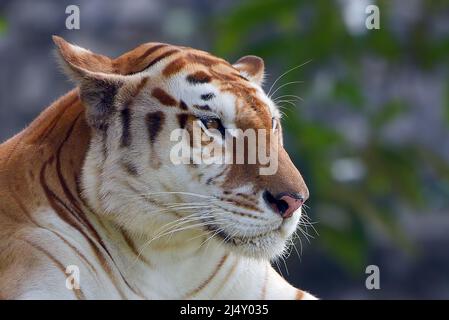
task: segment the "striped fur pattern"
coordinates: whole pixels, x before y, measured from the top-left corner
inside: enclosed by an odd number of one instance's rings
[[[280,139],[279,111],[260,87],[263,76],[263,60],[253,56],[244,57],[234,65],[199,50],[158,43],[147,43],[115,59],[99,55],[54,37],[63,66],[78,87],[56,101],[23,131],[0,146],[0,298],[7,299],[309,299],[314,297],[290,285],[270,266],[270,261],[283,251],[301,216],[300,208],[291,218],[284,220],[262,201],[263,190],[274,192],[295,191],[307,197],[307,187],[283,148],[279,152],[279,169],[275,175],[264,177],[257,175],[257,165],[172,164],[168,155],[175,142],[170,141],[170,132],[177,128],[192,130],[203,115],[218,117],[225,128],[264,128],[276,131]],[[80,288],[72,290],[66,288],[66,268],[69,264],[80,268]]]

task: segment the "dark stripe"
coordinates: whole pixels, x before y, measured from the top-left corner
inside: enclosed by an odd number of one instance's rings
[[[112,270],[107,262],[103,259],[101,259],[102,265],[112,282],[113,282],[114,286],[121,297],[123,299],[125,299],[125,295],[123,294],[122,290],[117,284],[115,274],[113,277],[112,272]],[[80,194],[80,199],[82,203],[90,212],[94,212],[92,208],[89,205],[81,196],[82,192],[81,190],[79,178],[77,178],[76,173],[74,176],[76,191],[79,196]],[[98,259],[99,252],[98,248],[94,247],[94,251]],[[131,290],[138,295],[143,296],[130,287]],[[120,276],[125,280],[122,275],[119,269],[118,271]],[[91,246],[92,248],[92,244],[90,243],[91,239],[88,239]],[[101,220],[97,220],[101,223],[102,225]],[[112,259],[112,261],[115,266],[115,263]],[[125,283],[126,285],[126,280]]]
[[[98,275],[98,273],[94,267],[91,263],[82,252],[78,250],[78,249],[59,234],[55,232],[52,232],[62,241],[76,253],[80,258],[91,270],[97,277]]]
[[[240,260],[236,260],[233,265],[222,280],[220,285],[215,289],[214,294],[210,297],[213,299],[222,289],[228,282],[228,281],[232,274],[233,275],[237,268],[239,262],[238,261]]]
[[[243,198],[250,201],[254,201],[257,199],[251,195],[240,193],[236,193],[235,195]],[[226,194],[225,191],[224,194]]]
[[[121,147],[129,147],[131,142],[130,121],[131,116],[130,113],[130,109],[127,107],[121,111],[122,132],[121,141]]]
[[[180,128],[183,129],[185,128],[187,120],[189,116],[188,114],[184,113],[180,114],[178,114],[177,117],[179,125]]]
[[[120,230],[125,241],[128,246],[134,254],[134,255],[139,256],[140,256],[139,252],[135,246],[134,243],[126,231],[121,227],[120,226]]]
[[[218,64],[223,63],[228,64],[225,61],[215,57],[197,54],[189,54],[189,58],[190,58],[192,62],[196,63],[201,64],[208,67]]]
[[[42,143],[51,133],[60,119],[64,114],[72,105],[78,101],[78,95],[75,95],[73,99],[70,100],[70,101],[65,108],[63,112],[58,113],[50,122],[45,128],[45,129],[41,131],[35,139],[36,141],[40,139]]]
[[[177,101],[170,95],[167,92],[160,88],[154,88],[152,92],[152,96],[156,98],[160,103],[166,106],[175,106],[177,105]]]
[[[147,202],[155,206],[163,208],[167,208],[167,207],[155,200],[150,198],[146,195],[145,194],[141,194],[138,190],[129,184],[129,182],[125,181],[126,187],[135,193],[135,194],[140,195],[141,198]]]
[[[228,202],[233,204],[237,206],[238,207],[247,209],[258,212],[262,212],[258,207],[250,202],[250,200],[243,200],[247,202],[243,203],[241,199],[240,201],[235,199],[230,198],[220,197],[220,200],[224,202]]]
[[[185,59],[183,58],[178,58],[169,63],[163,70],[163,72],[162,72],[165,77],[168,77],[179,72],[187,63]]]
[[[21,238],[20,240],[24,241],[32,247],[40,252],[55,264],[60,270],[64,275],[64,277],[67,277],[66,270],[65,266],[58,260],[49,252],[43,248],[36,244],[31,242],[27,239]],[[81,289],[74,289],[73,292],[77,298],[77,299],[81,300],[85,300],[86,299]]]
[[[76,230],[77,230],[84,236],[91,246],[91,247],[95,252],[99,253],[98,249],[95,243],[91,238],[83,229],[80,225],[77,224],[78,220],[73,217],[77,216],[74,211],[59,198],[49,187],[45,178],[45,173],[49,162],[45,162],[41,169],[40,176],[40,182],[43,189],[51,207],[53,208],[60,218]],[[105,265],[106,263],[103,256],[100,254],[96,256],[102,259],[100,259],[102,265]]]
[[[146,115],[146,121],[149,134],[149,138],[152,145],[155,142],[157,137],[161,130],[165,120],[165,115],[160,111],[155,111],[157,112],[153,112]]]
[[[91,267],[93,272],[96,273],[96,271],[87,259],[64,239],[61,235],[54,231],[38,224],[32,217],[24,205],[11,189],[9,191],[14,199],[18,204],[20,208],[30,220],[34,224],[39,227],[47,230],[55,235],[76,251],[76,252],[80,257],[87,264]],[[56,127],[56,125],[59,120],[65,112],[75,102],[70,102],[70,104],[57,116],[55,118],[50,127],[49,125],[45,130],[45,134],[40,136],[41,138],[45,139],[46,136],[50,134],[51,130]],[[44,165],[43,170],[45,170],[46,166],[53,163],[54,157],[51,157]],[[70,134],[76,122],[80,117],[80,114],[79,114],[72,125],[72,126],[69,130],[69,135]],[[82,292],[76,292],[79,299],[83,296]],[[42,171],[41,172],[40,177],[40,182],[43,183]],[[57,152],[59,157],[60,150],[59,147]],[[45,250],[44,253],[50,256]],[[11,154],[16,149],[14,148]],[[66,138],[64,141],[67,141],[67,136]],[[41,247],[38,249],[42,251]],[[11,184],[7,185],[11,187]],[[78,296],[79,293],[82,296]],[[51,203],[50,198],[49,201]]]
[[[194,108],[205,111],[209,111],[212,109],[207,105],[193,105]]]
[[[146,84],[148,82],[149,78],[150,77],[144,77],[141,81],[137,87],[135,92],[132,94],[132,98],[135,98],[140,92]],[[132,102],[131,100],[130,102]]]
[[[65,239],[57,232],[53,230],[49,229],[38,224],[31,216],[31,215],[23,204],[17,196],[10,190],[11,194],[27,217],[29,218],[32,223],[39,227],[47,230],[55,235],[73,250],[96,275],[98,273],[93,266],[83,254],[75,247],[71,244]],[[71,134],[72,131],[81,114],[78,114],[69,130],[67,135],[60,146],[57,151],[58,161],[60,157],[61,147]],[[58,174],[60,169],[60,164],[57,160],[57,166]],[[63,115],[68,108],[66,108],[62,113],[61,111],[61,116]],[[53,163],[53,158],[50,158],[49,163]],[[31,172],[29,173],[32,174],[32,178],[34,179],[34,174]],[[72,102],[68,105],[70,106],[75,102]],[[60,120],[60,116],[55,119]],[[64,184],[62,188],[66,187]],[[55,125],[51,126],[54,127]]]
[[[128,161],[122,161],[121,165],[126,172],[132,176],[138,176],[138,171],[136,166]]]
[[[192,84],[198,84],[207,83],[211,82],[212,79],[210,75],[203,71],[198,71],[194,73],[187,76],[187,81]]]
[[[75,212],[68,206],[49,188],[45,179],[45,173],[48,162],[42,167],[40,177],[42,186],[46,194],[46,196],[51,206],[61,219],[62,219],[76,230],[80,232],[88,242],[91,248],[100,262],[107,274],[111,277],[111,281],[116,284],[116,278],[110,266],[105,257],[101,252],[100,247],[104,250],[107,255],[111,260],[125,284],[137,295],[143,297],[143,295],[133,289],[125,279],[116,265],[114,260],[96,231],[84,216],[82,221],[87,222],[88,228],[94,235],[98,242],[99,248],[93,239],[83,230],[83,228],[76,225],[73,220],[73,216],[76,216]],[[115,287],[122,298],[125,297],[118,285],[114,285]]]
[[[232,81],[232,82],[236,81],[240,81],[240,77],[236,76],[238,75],[234,73],[229,73],[229,74],[221,72],[210,70],[213,76],[218,79],[222,81]],[[242,87],[243,85],[243,84],[241,81],[239,87]],[[238,85],[238,83],[234,83],[234,85]]]
[[[201,99],[205,101],[208,101],[214,98],[215,96],[216,95],[212,93],[209,93],[201,95]]]
[[[57,232],[53,230],[47,228],[37,223],[31,216],[24,206],[15,195],[14,193],[10,193],[14,196],[14,199],[18,202],[19,206],[24,212],[28,217],[33,224],[40,228],[45,229],[53,234],[57,237],[73,250],[80,258],[91,270],[96,275],[98,274],[95,268],[94,267],[84,255],[74,246],[70,243]]]
[[[89,221],[85,217],[85,215],[79,203],[77,198],[73,195],[62,173],[61,155],[63,147],[70,137],[78,120],[80,119],[81,113],[80,113],[73,122],[68,131],[64,139],[59,146],[57,150],[56,157],[56,173],[65,196],[68,198],[69,202],[75,210],[70,209],[64,204],[67,208],[77,220],[89,229],[95,237],[98,242],[102,243],[101,239],[99,235]],[[102,134],[105,135],[105,133]]]
[[[179,107],[183,110],[188,110],[188,108],[184,101],[182,99],[179,104]]]
[[[107,157],[108,153],[107,140],[108,133],[107,135],[107,130],[105,131],[103,131],[102,136],[101,144],[102,143],[101,149],[103,157],[103,161],[105,161]]]
[[[167,46],[167,44],[159,44],[154,46],[153,46],[149,48],[140,56],[136,58],[134,63],[138,64],[138,63],[142,61],[148,56],[160,49]]]
[[[156,58],[154,59],[146,65],[143,69],[144,70],[149,68],[155,64],[163,59],[168,57],[173,54],[180,51],[177,49],[172,49],[167,51]]]
[[[223,266],[228,257],[227,253],[226,255],[225,255],[221,258],[216,267],[210,276],[196,288],[192,290],[186,294],[185,298],[188,298],[193,296],[197,294],[207,286],[214,278],[218,273]]]
[[[74,214],[78,221],[82,222],[79,217],[82,215],[82,210],[80,206],[78,206],[78,200],[74,197],[63,176],[62,171],[61,156],[63,147],[70,137],[74,129],[77,122],[83,113],[79,113],[67,131],[66,135],[57,149],[56,156],[56,173],[63,191],[66,196],[75,209],[76,214]],[[42,179],[41,175],[41,184],[44,186]],[[72,212],[72,210],[68,210]]]
[[[217,208],[224,210],[227,210],[232,213],[243,217],[248,217],[252,218],[266,221],[266,219],[262,217],[244,212],[240,211],[233,210],[229,210],[222,206],[218,204],[216,204]],[[229,236],[225,235],[226,239],[224,240],[228,241],[230,240]],[[226,233],[221,233],[224,234]],[[259,212],[261,212],[260,210]]]
[[[124,108],[121,112],[122,130],[121,147],[129,147],[131,144],[131,133],[130,129],[131,111],[130,107],[131,107],[133,103],[136,96],[138,96],[141,91],[144,87],[148,81],[149,77],[144,77],[130,95],[126,102],[124,104]]]
[[[45,178],[45,172],[48,164],[51,164],[54,159],[53,156],[42,166],[40,174],[40,183],[51,206],[62,220],[63,220],[81,233],[88,242],[107,274],[112,275],[113,273],[106,259],[93,239],[83,230],[82,225],[84,225],[89,231],[98,244],[106,253],[114,264],[115,266],[115,263],[111,255],[107,249],[103,241],[95,229],[85,216],[85,214],[77,204],[78,202],[69,189],[61,172],[61,163],[60,159],[62,148],[68,140],[72,133],[76,123],[79,120],[82,113],[80,113],[74,121],[68,131],[64,139],[58,148],[56,158],[56,172],[60,183],[65,195],[69,198],[69,203],[73,206],[75,210],[66,204],[50,189]],[[119,287],[116,286],[118,292],[123,298],[124,296]],[[118,270],[123,281],[129,286],[120,271]],[[77,222],[81,223],[81,226],[77,225]],[[111,279],[114,283],[116,282]]]
[[[40,172],[40,183],[45,193],[47,199],[50,205],[61,219],[70,225],[87,239],[88,242],[107,273],[107,274],[112,275],[112,270],[95,242],[83,229],[82,224],[76,223],[79,221],[83,223],[86,228],[90,230],[94,237],[93,238],[97,239],[99,245],[106,253],[110,258],[112,262],[114,262],[110,254],[105,247],[104,243],[88,220],[84,212],[77,206],[77,200],[72,194],[66,183],[61,171],[61,160],[60,162],[62,148],[72,134],[75,125],[80,118],[81,120],[81,112],[73,122],[61,144],[58,146],[57,153],[56,172],[61,186],[65,194],[69,200],[69,205],[60,199],[50,188],[47,183],[45,175],[47,167],[53,163],[55,157],[51,157],[42,165]],[[118,286],[116,286],[117,290],[123,299],[125,297]],[[122,276],[122,280],[129,286],[129,285],[118,269],[119,274]]]
[[[140,260],[147,265],[151,267],[152,266],[150,262],[140,253],[139,252],[134,243],[130,237],[130,235],[122,228],[120,228],[122,235],[126,243],[136,257]]]

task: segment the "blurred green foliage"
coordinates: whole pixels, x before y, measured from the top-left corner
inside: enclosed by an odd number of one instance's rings
[[[4,34],[7,30],[7,24],[6,19],[0,16],[0,35]]]
[[[421,18],[411,27],[408,35],[399,39],[389,26],[392,12],[391,3],[385,0],[376,2],[380,9],[381,29],[368,31],[357,35],[351,34],[345,24],[339,2],[327,0],[304,1],[300,0],[252,0],[237,2],[228,11],[213,18],[215,46],[214,53],[224,57],[237,59],[236,53],[255,54],[263,57],[269,68],[275,65],[280,73],[313,58],[312,62],[284,76],[278,85],[297,80],[305,80],[313,77],[318,65],[341,65],[342,75],[335,75],[332,90],[321,95],[320,100],[333,107],[357,114],[366,120],[369,134],[368,142],[360,147],[348,141],[331,123],[307,116],[301,101],[296,108],[288,108],[283,123],[288,149],[306,179],[311,193],[308,212],[312,217],[330,215],[337,211],[344,216],[346,223],[338,227],[325,221],[319,223],[317,228],[320,235],[313,243],[318,244],[350,271],[357,272],[364,266],[373,245],[369,230],[375,227],[400,248],[413,253],[414,248],[398,221],[397,211],[401,208],[408,208],[410,212],[424,211],[430,201],[426,196],[429,186],[428,177],[423,172],[430,169],[432,178],[442,177],[448,179],[449,166],[441,157],[424,146],[412,143],[399,145],[390,143],[381,136],[388,124],[410,112],[410,106],[402,98],[394,98],[380,106],[370,107],[362,87],[364,76],[360,67],[362,59],[367,56],[374,56],[390,65],[407,61],[420,69],[448,68],[449,38],[445,37],[437,38],[429,36],[429,18],[448,6],[444,1],[425,1]],[[337,182],[332,174],[331,169],[335,160],[343,157],[358,158],[367,169],[363,179],[350,182]],[[305,85],[286,85],[277,95],[302,95],[307,102],[307,93],[312,90],[312,81],[306,81]],[[449,79],[445,91],[445,104],[446,120],[449,125]]]

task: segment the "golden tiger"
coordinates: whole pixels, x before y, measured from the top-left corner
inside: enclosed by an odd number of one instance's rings
[[[94,53],[54,36],[62,66],[78,87],[53,103],[24,130],[0,146],[0,297],[4,299],[315,299],[311,294],[293,287],[271,267],[270,260],[282,254],[301,217],[301,206],[308,197],[308,188],[283,147],[279,110],[261,88],[264,72],[264,61],[256,56],[245,56],[232,65],[203,51],[160,43],[146,43],[114,59]],[[176,141],[170,138],[175,128],[190,132],[198,128],[204,135],[213,129],[223,132],[229,129],[265,129],[278,139],[276,172],[271,175],[259,175],[262,163],[173,163],[171,153]],[[187,141],[187,148],[195,148],[191,141]]]

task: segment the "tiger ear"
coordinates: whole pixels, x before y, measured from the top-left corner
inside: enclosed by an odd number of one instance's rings
[[[97,54],[78,46],[71,44],[59,36],[52,36],[53,40],[57,47],[59,55],[65,63],[68,68],[69,66],[69,73],[73,71],[73,74],[68,74],[77,80],[80,76],[82,77],[84,72],[94,73],[96,72],[109,74],[114,72],[112,59],[103,55]]]
[[[242,76],[246,77],[249,80],[259,85],[262,85],[264,78],[264,62],[262,58],[252,55],[248,55],[250,56],[245,56],[239,59],[233,66],[240,72]]]
[[[53,40],[56,44],[62,65],[67,75],[79,85],[80,89],[80,97],[86,108],[86,115],[88,123],[94,128],[102,130],[106,128],[109,122],[110,115],[114,112],[114,100],[119,89],[125,81],[125,76],[114,73],[113,60],[105,56],[93,53],[90,51],[69,43],[62,38],[57,36],[53,36]]]

